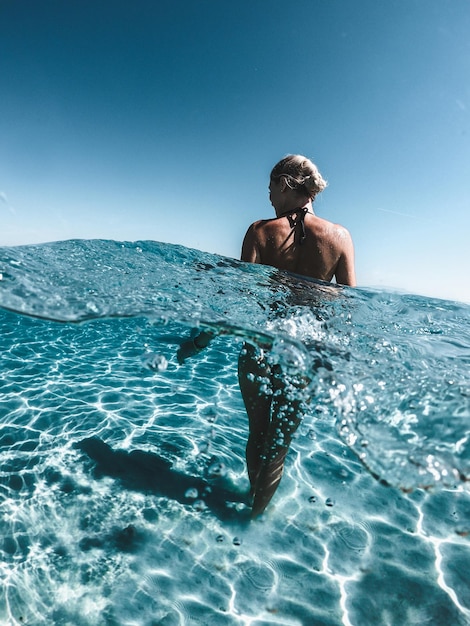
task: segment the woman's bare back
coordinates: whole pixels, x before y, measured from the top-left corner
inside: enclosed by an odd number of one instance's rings
[[[349,232],[343,227],[318,217],[310,212],[304,216],[294,213],[273,219],[255,222],[247,232],[242,251],[242,260],[269,265],[284,270],[322,280],[331,281],[334,276],[339,284],[355,285],[353,244]],[[304,230],[305,236],[302,241],[301,222],[302,217],[304,221]]]

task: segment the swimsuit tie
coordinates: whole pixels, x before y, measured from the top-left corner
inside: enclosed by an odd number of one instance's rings
[[[301,246],[306,238],[305,224],[304,223],[305,217],[308,212],[308,208],[304,207],[302,208],[296,208],[285,212],[280,215],[280,217],[288,216],[296,214],[296,220],[294,221],[293,230],[300,221],[301,229],[301,235],[299,243]]]

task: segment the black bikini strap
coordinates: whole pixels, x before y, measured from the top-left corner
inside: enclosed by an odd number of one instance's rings
[[[296,208],[285,212],[280,215],[280,217],[289,216],[294,214],[300,216],[295,220],[293,228],[295,228],[300,220],[301,230],[301,235],[299,243],[301,245],[306,238],[305,224],[304,223],[305,217],[308,212],[308,207],[303,207],[301,208]]]

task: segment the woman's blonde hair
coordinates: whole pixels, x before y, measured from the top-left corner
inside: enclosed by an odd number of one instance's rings
[[[314,163],[303,155],[288,155],[274,166],[271,172],[271,179],[280,179],[283,175],[286,179],[286,182],[289,187],[296,190],[303,195],[307,195],[311,199],[326,188],[327,182],[323,178]]]

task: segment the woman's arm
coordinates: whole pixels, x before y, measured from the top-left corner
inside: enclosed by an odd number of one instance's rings
[[[215,335],[212,333],[205,331],[201,331],[199,334],[192,338],[181,343],[177,353],[177,359],[180,364],[183,364],[186,359],[198,353],[208,346],[208,345]]]
[[[243,261],[254,263],[261,263],[261,259],[259,250],[258,239],[256,231],[256,222],[249,227],[249,228],[245,235],[242,246],[241,259]]]
[[[335,273],[336,282],[339,284],[356,287],[355,265],[354,256],[354,245],[350,234],[347,230],[343,228],[342,239],[343,237],[343,250],[338,263]]]

